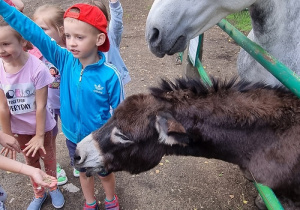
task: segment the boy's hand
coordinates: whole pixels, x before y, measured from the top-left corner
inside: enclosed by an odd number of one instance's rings
[[[29,156],[32,152],[32,157],[34,157],[36,153],[39,149],[42,149],[45,155],[46,153],[44,146],[44,136],[37,136],[37,135],[33,137],[29,142],[25,144],[26,146],[26,147],[23,151],[24,153],[27,152],[26,155],[27,156]]]

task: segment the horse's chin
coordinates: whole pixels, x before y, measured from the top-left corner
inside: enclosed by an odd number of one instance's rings
[[[187,37],[182,35],[183,36],[178,37],[177,39],[167,54],[170,55],[172,55],[179,52],[183,52],[186,49],[187,45]]]
[[[157,57],[162,58],[166,55],[166,53],[159,50],[159,49],[151,47],[150,45],[149,47],[150,51]]]
[[[169,55],[174,55],[175,53],[182,52],[186,49],[187,45],[187,40],[185,36],[180,36],[174,43],[173,45],[169,47],[170,46],[164,46],[163,42],[161,42],[161,44],[157,46],[154,46],[150,43],[149,47],[152,53],[156,56],[160,58],[164,57],[166,54]]]

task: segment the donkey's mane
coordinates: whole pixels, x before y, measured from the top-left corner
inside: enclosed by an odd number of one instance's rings
[[[168,92],[187,91],[191,92],[196,96],[206,97],[209,94],[216,94],[225,91],[230,90],[238,92],[245,92],[252,91],[256,89],[272,89],[277,92],[285,93],[289,92],[286,88],[279,86],[274,87],[267,85],[263,83],[251,83],[243,80],[237,81],[237,76],[227,81],[226,79],[222,81],[218,79],[211,77],[212,85],[210,86],[204,82],[199,79],[190,79],[178,78],[173,82],[167,79],[162,79],[160,83],[159,87],[154,87],[150,88],[151,94],[157,98],[163,99]]]
[[[210,116],[210,119],[215,119],[214,123],[227,125],[230,124],[235,125],[238,123],[241,125],[251,125],[256,123],[265,124],[276,126],[280,120],[282,128],[289,128],[292,117],[295,117],[290,114],[298,111],[300,106],[300,100],[287,89],[281,86],[276,87],[267,85],[263,83],[250,83],[242,80],[238,81],[236,77],[229,80],[219,80],[211,77],[212,85],[209,85],[199,80],[193,79],[177,79],[173,82],[164,78],[161,81],[160,87],[155,88],[151,88],[151,93],[157,100],[175,105],[182,112],[186,112],[185,114],[198,112],[196,114],[203,116],[204,113]],[[197,110],[197,105],[202,102],[207,102],[201,105],[201,109]],[[206,105],[209,103],[214,105],[212,106]],[[294,112],[289,111],[294,109]],[[300,121],[295,119],[293,120]]]

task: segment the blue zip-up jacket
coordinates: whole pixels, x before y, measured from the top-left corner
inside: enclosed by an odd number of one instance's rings
[[[109,24],[108,35],[110,43],[110,48],[108,52],[104,53],[106,57],[108,63],[115,65],[120,74],[123,84],[124,85],[128,83],[131,79],[129,73],[129,72],[121,56],[120,51],[120,44],[122,36],[123,30],[123,9],[120,2],[118,1],[114,3],[109,3],[110,12],[111,16],[111,19]]]
[[[124,98],[122,84],[118,71],[112,65],[105,63],[105,57],[103,53],[99,51],[100,60],[96,63],[86,66],[83,70],[79,59],[75,58],[67,49],[61,47],[52,39],[36,24],[16,9],[10,6],[2,0],[0,0],[0,13],[8,24],[16,30],[27,40],[33,43],[41,52],[45,58],[60,70],[61,77],[60,90],[61,112],[62,129],[65,135],[68,139],[76,144],[93,131],[99,128],[111,117],[110,110],[110,105],[114,110]]]

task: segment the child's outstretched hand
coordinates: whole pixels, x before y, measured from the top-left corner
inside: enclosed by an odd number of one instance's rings
[[[16,152],[15,150],[8,149],[10,148],[3,147],[0,153],[2,155],[6,157],[9,157],[11,159],[16,160],[16,155],[17,157]]]
[[[38,168],[34,168],[31,175],[30,175],[32,179],[33,179],[35,183],[43,187],[50,188],[55,187],[57,184],[57,179],[54,177],[47,175],[45,172]]]
[[[26,156],[29,156],[32,152],[32,157],[34,157],[36,153],[39,149],[42,149],[45,155],[46,153],[44,146],[44,136],[37,136],[37,135],[33,137],[29,142],[24,145],[26,145],[25,149],[23,149],[24,154],[26,151]]]
[[[12,136],[9,135],[2,132],[0,132],[0,143],[3,147],[0,153],[6,157],[8,157],[10,153],[10,158],[14,160],[16,160],[16,152],[20,152],[20,148],[19,144],[16,139]]]

